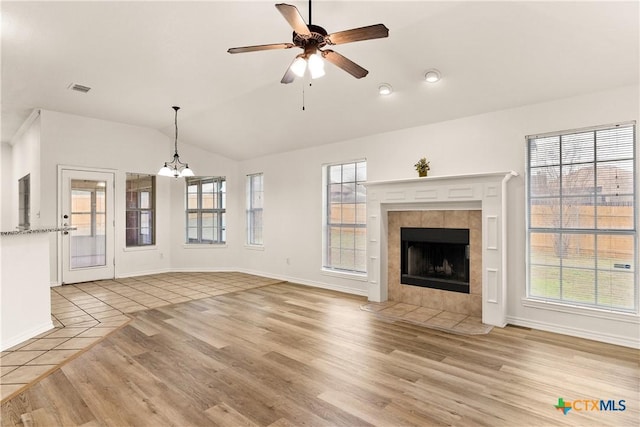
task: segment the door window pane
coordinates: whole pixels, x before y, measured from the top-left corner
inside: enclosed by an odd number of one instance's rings
[[[71,179],[71,204],[70,225],[77,229],[70,231],[70,269],[102,266],[106,265],[106,181],[78,180]]]

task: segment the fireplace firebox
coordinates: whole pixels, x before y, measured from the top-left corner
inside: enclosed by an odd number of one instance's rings
[[[400,283],[404,284],[464,293],[469,293],[469,229],[431,228],[419,228],[401,227],[401,274]]]

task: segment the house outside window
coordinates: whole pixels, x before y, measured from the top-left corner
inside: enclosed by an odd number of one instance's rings
[[[186,228],[186,244],[222,244],[226,242],[226,177],[193,177],[186,180],[187,193]]]
[[[247,244],[258,246],[263,246],[263,199],[264,195],[263,184],[263,175],[262,173],[247,175],[247,188],[246,192],[247,196]]]
[[[330,165],[325,166],[324,200],[326,201],[324,208],[325,225],[323,265],[324,269],[351,273],[366,274],[366,189],[363,184],[366,180],[366,160]]]
[[[126,246],[130,247],[155,245],[155,176],[146,174],[127,173],[126,178]]]
[[[631,123],[527,137],[528,255],[528,284],[527,294],[529,298],[576,306],[583,306],[617,312],[638,312],[638,287],[636,270],[637,226],[635,177],[635,124]]]

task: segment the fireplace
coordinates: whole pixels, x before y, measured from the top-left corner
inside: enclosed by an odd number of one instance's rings
[[[411,285],[469,294],[470,262],[469,229],[445,228],[424,228],[402,227],[400,231],[401,238],[400,259],[401,271],[400,284]]]
[[[369,301],[380,302],[391,300],[441,310],[481,317],[483,323],[498,326],[505,326],[507,309],[507,258],[506,235],[508,219],[507,182],[518,173],[511,171],[449,176],[439,176],[371,182],[367,183],[368,295]],[[469,229],[469,293],[452,292],[424,287],[401,284],[401,229],[407,227]]]

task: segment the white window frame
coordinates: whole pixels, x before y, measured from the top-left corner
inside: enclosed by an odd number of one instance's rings
[[[226,191],[222,191],[226,186],[226,177],[190,177],[185,179],[185,243],[188,245],[226,245]],[[214,192],[215,204],[216,208],[202,208],[202,185],[208,183],[218,184],[219,192]],[[203,214],[217,214],[214,227],[215,233],[212,240],[203,238]],[[197,185],[197,207],[189,209],[189,185]],[[189,214],[196,214],[197,218],[197,223],[196,227],[189,227]],[[189,228],[196,228],[197,232],[197,238],[189,239]]]
[[[30,195],[31,191],[30,180],[30,174],[27,174],[18,180],[19,184],[18,188],[19,188],[18,192],[19,198],[18,208],[19,227],[23,229],[30,229]]]
[[[358,280],[366,280],[367,275],[366,248],[366,196],[361,202],[365,210],[363,216],[364,220],[362,224],[348,223],[337,223],[333,225],[352,227],[362,230],[364,234],[365,249],[363,270],[359,270],[351,269],[330,265],[330,255],[329,255],[331,239],[330,233],[331,233],[330,215],[329,211],[330,207],[330,192],[329,171],[331,167],[362,163],[366,164],[366,159],[352,160],[332,163],[323,165],[322,170],[322,205],[323,209],[322,214],[322,272],[329,275],[339,276],[351,278]],[[356,180],[352,182],[357,186],[367,181],[365,176],[365,180],[359,180],[356,175]],[[361,185],[362,192],[367,190]],[[355,239],[354,241],[354,252],[356,248]]]
[[[608,313],[612,315],[638,315],[639,308],[638,271],[638,244],[637,229],[638,225],[637,160],[637,143],[635,122],[622,123],[560,132],[556,132],[526,137],[526,164],[527,256],[526,295],[523,305],[541,308],[546,308],[542,304],[557,308],[562,311],[572,312],[579,310]],[[620,127],[627,128],[632,127],[633,138],[632,157],[619,157],[599,160],[594,150],[593,161],[587,160],[582,164],[593,164],[597,180],[597,164],[619,161],[629,161],[633,168],[633,187],[632,194],[622,194],[632,198],[633,227],[624,229],[599,227],[598,220],[598,187],[594,186],[594,226],[589,228],[564,226],[561,220],[559,227],[535,227],[531,225],[532,219],[531,209],[532,203],[532,187],[531,142],[537,139],[559,137],[561,150],[564,138],[579,134],[594,132],[594,139],[599,131],[613,130]],[[633,271],[628,273],[633,276],[633,308],[618,307],[607,304],[598,303],[597,292],[598,263],[599,255],[594,255],[595,294],[596,298],[595,302],[581,302],[574,299],[559,297],[547,297],[533,294],[531,290],[532,282],[532,243],[531,238],[534,233],[552,233],[562,236],[566,234],[593,235],[596,242],[599,236],[629,236],[633,238],[634,263],[632,267]],[[575,194],[564,195],[559,189],[558,196],[549,196],[560,200],[559,206],[563,206],[563,200],[577,198]],[[563,165],[574,166],[575,162],[568,162],[558,161],[559,176],[562,176]],[[575,267],[564,267],[561,258],[559,266],[561,277],[563,268],[575,269]],[[562,289],[562,279],[558,286]]]
[[[264,173],[247,174],[246,181],[246,228],[247,232],[246,239],[246,245],[254,247],[264,247]],[[254,219],[259,212],[262,220],[262,226],[259,231],[256,229]],[[258,191],[254,185],[256,179],[260,179],[260,188]],[[254,203],[257,199],[259,203]]]
[[[156,242],[156,182],[155,175],[132,173],[126,173],[125,184],[125,194],[127,198],[128,196],[127,186],[130,179],[138,179],[142,177],[147,177],[151,179],[151,188],[149,196],[150,208],[140,208],[140,198],[142,193],[140,191],[136,191],[137,200],[136,201],[136,208],[130,208],[128,204],[128,200],[125,200],[125,234],[129,229],[127,221],[129,213],[135,213],[136,215],[139,233],[137,237],[137,243],[133,244],[129,244],[125,235],[125,247],[130,248],[147,247],[154,246]],[[146,213],[150,215],[150,222],[151,224],[149,228],[150,242],[148,243],[140,243],[140,237],[142,233],[142,213]]]

